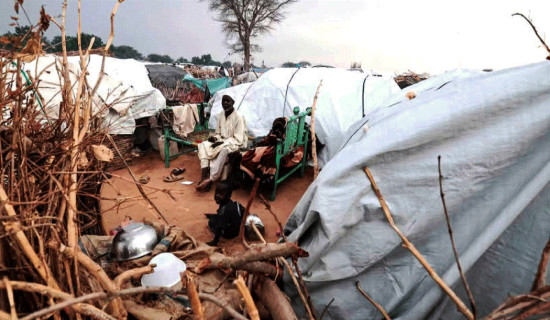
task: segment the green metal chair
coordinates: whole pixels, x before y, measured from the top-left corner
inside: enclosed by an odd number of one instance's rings
[[[300,176],[303,177],[307,161],[307,149],[309,130],[306,125],[306,116],[311,116],[311,108],[307,108],[304,112],[300,113],[299,107],[295,107],[293,111],[294,115],[287,120],[285,140],[279,139],[276,149],[276,171],[274,177],[273,189],[271,196],[271,201],[275,200],[277,187],[281,182],[298,170],[300,170]],[[303,147],[304,153],[302,159],[299,164],[286,173],[281,177],[279,177],[280,173],[280,163],[282,158],[300,147]]]
[[[204,109],[207,105],[207,103],[199,103],[197,106],[199,116],[199,120],[195,126],[194,132],[189,134],[187,138],[180,137],[172,130],[173,116],[172,108],[167,108],[161,111],[161,115],[164,135],[164,144],[165,168],[169,168],[170,164],[170,160],[182,154],[197,150],[198,143],[197,140],[207,139],[212,131],[208,129],[208,121],[204,114]],[[182,145],[182,152],[170,155],[170,140]]]

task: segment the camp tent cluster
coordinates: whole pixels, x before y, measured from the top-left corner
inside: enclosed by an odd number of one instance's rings
[[[392,77],[333,68],[283,68],[269,70],[254,81],[233,86],[231,78],[197,79],[178,67],[107,57],[105,73],[93,101],[93,113],[102,117],[105,128],[112,134],[133,134],[137,119],[153,116],[166,107],[168,101],[189,102],[186,97],[202,100],[210,96],[210,128],[217,127],[215,116],[222,111],[221,100],[226,93],[234,98],[236,108],[246,119],[250,136],[261,137],[267,134],[276,118],[292,115],[296,106],[302,111],[312,106],[316,90],[322,81],[315,113],[316,133],[320,147],[319,159],[323,169],[293,211],[284,229],[287,238],[309,252],[309,256],[299,262],[316,310],[322,310],[328,305],[333,319],[362,319],[379,317],[378,311],[354,288],[357,281],[395,319],[461,319],[455,307],[410,253],[400,245],[402,241],[391,228],[364,172],[365,166],[371,170],[398,226],[448,284],[466,301],[449,241],[439,190],[438,155],[443,167],[443,187],[460,258],[482,316],[497,307],[507,296],[528,292],[550,224],[550,134],[550,61],[494,72],[457,70],[427,79],[401,90]],[[60,57],[47,55],[24,65],[23,70],[30,78],[37,79],[44,121],[57,118],[61,100],[59,79]],[[102,56],[91,55],[85,79],[92,85],[97,81],[102,63]],[[302,317],[304,311],[289,279],[285,277],[287,293],[294,298],[296,312]],[[80,74],[80,57],[69,57],[71,77],[77,78]]]
[[[438,155],[441,159],[444,193],[458,252],[481,317],[501,304],[508,296],[529,292],[548,233],[550,222],[550,79],[550,60],[540,63],[496,72],[484,73],[461,70],[430,79],[407,88],[351,126],[338,152],[324,167],[291,214],[285,228],[286,237],[309,252],[309,257],[300,260],[300,266],[316,309],[323,310],[328,304],[332,319],[372,319],[382,317],[354,286],[357,280],[374,300],[384,307],[392,319],[464,319],[453,304],[410,252],[401,245],[401,240],[391,228],[363,168],[369,168],[398,226],[446,282],[467,302],[453,255],[439,191]],[[297,295],[291,295],[297,312],[302,313]],[[417,97],[411,100],[403,97],[413,89]],[[287,278],[288,294],[294,289]]]
[[[333,68],[280,68],[268,71],[256,81],[250,84],[244,84],[218,92],[214,97],[211,114],[215,115],[222,111],[221,98],[224,94],[234,95],[236,109],[243,115],[247,122],[249,134],[256,137],[268,134],[275,119],[279,117],[292,116],[294,107],[298,107],[302,111],[311,106],[318,86],[322,82],[315,111],[316,133],[320,143],[326,146],[318,153],[322,165],[336,152],[339,147],[335,142],[348,130],[350,126],[365,115],[378,107],[382,102],[398,92],[399,88],[392,78],[370,73],[363,73]],[[210,122],[211,128],[215,128],[217,122],[212,118]]]

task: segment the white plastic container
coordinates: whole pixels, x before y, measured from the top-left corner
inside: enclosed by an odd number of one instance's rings
[[[164,147],[165,139],[164,135],[163,135],[158,138],[158,148],[160,156],[162,160],[166,160],[165,159]],[[170,141],[169,144],[169,153],[171,157],[179,152],[177,143],[174,141]]]
[[[170,288],[176,290],[180,288],[181,280],[180,273],[186,271],[186,264],[171,253],[161,253],[151,259],[148,265],[156,264],[156,266],[153,273],[143,275],[141,279],[142,286],[147,287],[157,287],[157,286]]]

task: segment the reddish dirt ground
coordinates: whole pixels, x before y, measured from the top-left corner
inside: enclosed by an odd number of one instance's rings
[[[213,238],[213,234],[209,231],[204,213],[215,213],[218,207],[214,201],[214,186],[210,192],[200,193],[195,191],[196,182],[200,179],[200,168],[196,153],[185,154],[172,161],[169,169],[164,167],[164,163],[157,152],[143,158],[134,160],[131,167],[137,179],[144,175],[151,177],[149,184],[144,185],[144,190],[162,213],[171,225],[182,227],[186,232],[200,241],[207,242]],[[103,184],[101,194],[104,199],[101,204],[103,229],[107,232],[120,224],[127,215],[135,221],[160,219],[152,208],[148,208],[148,204],[141,196],[130,175],[127,170],[112,171],[113,176],[110,181]],[[305,176],[301,178],[297,172],[278,186],[276,200],[271,203],[272,209],[280,221],[284,224],[295,206],[311,182],[313,177],[312,168],[307,168]],[[265,225],[266,237],[267,242],[275,242],[279,239],[276,233],[278,226],[274,219],[261,202],[256,197],[250,212],[259,216]],[[169,174],[170,170],[177,167],[186,168],[184,179],[176,182],[169,183],[163,182],[163,177]],[[250,190],[239,189],[233,192],[233,200],[237,200],[245,206],[248,199]],[[259,192],[268,200],[271,190],[267,188],[260,188]],[[221,240],[220,246],[230,245],[236,241]],[[170,189],[176,201],[164,192],[157,190]],[[181,185],[181,181],[193,181],[193,185]],[[114,204],[122,202],[118,207]]]

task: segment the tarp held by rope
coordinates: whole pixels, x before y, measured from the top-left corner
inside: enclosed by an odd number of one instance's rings
[[[245,117],[250,134],[256,137],[265,136],[271,128],[273,122],[277,117],[292,116],[294,107],[298,106],[303,111],[312,105],[316,90],[321,80],[323,81],[318,98],[315,115],[316,119],[316,133],[321,143],[327,146],[318,154],[321,165],[328,161],[330,155],[338,150],[340,146],[334,143],[336,137],[343,135],[351,125],[376,108],[393,94],[400,90],[393,79],[372,74],[365,74],[334,68],[280,68],[268,71],[249,86],[240,87],[246,92],[238,91],[235,99],[235,108]],[[235,93],[233,88],[220,91],[215,97],[211,114],[215,115],[222,111],[221,96],[226,93]],[[211,118],[210,123],[211,128],[215,128],[216,124],[215,119]]]
[[[442,155],[443,188],[461,262],[476,300],[480,318],[511,296],[530,291],[542,249],[547,241],[550,222],[550,79],[550,61],[536,64],[463,78],[458,77],[433,90],[426,90],[416,98],[377,109],[355,125],[341,151],[327,164],[302,198],[289,218],[285,228],[289,241],[296,242],[311,254],[299,262],[317,311],[322,310],[334,298],[328,310],[334,319],[367,319],[380,318],[380,313],[355,289],[355,282],[359,280],[367,293],[387,310],[392,319],[462,319],[456,308],[408,250],[401,246],[401,240],[391,228],[363,170],[365,166],[369,167],[393,215],[395,222],[438,273],[467,302],[452,253],[439,192],[437,157]],[[303,313],[303,308],[295,298],[295,311]],[[292,294],[292,285],[289,280],[285,288]]]

